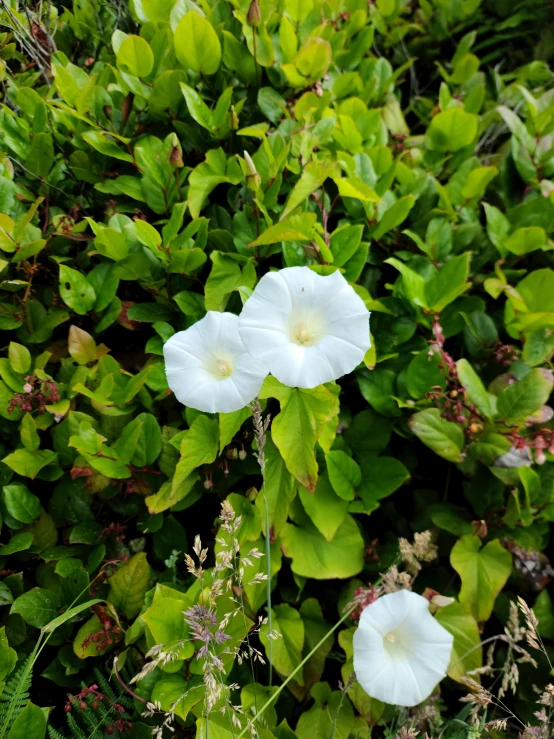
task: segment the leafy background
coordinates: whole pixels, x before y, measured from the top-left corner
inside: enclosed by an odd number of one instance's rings
[[[440,556],[420,574],[414,589],[432,588],[457,600],[437,616],[455,635],[455,654],[428,732],[459,738],[472,735],[459,704],[461,675],[482,665],[480,641],[501,632],[517,594],[534,605],[546,643],[554,636],[547,550],[554,499],[554,427],[548,402],[553,383],[554,276],[551,235],[554,230],[554,129],[552,9],[550,3],[509,0],[313,0],[198,2],[183,0],[84,1],[23,4],[2,0],[0,15],[0,291],[0,477],[0,680],[0,738],[36,737],[49,736],[149,736],[155,720],[137,716],[144,708],[109,677],[114,654],[124,653],[127,683],[152,645],[189,637],[181,612],[198,601],[199,589],[182,562],[196,534],[213,550],[221,501],[227,498],[243,518],[238,537],[244,552],[255,546],[269,555],[252,566],[271,575],[272,623],[283,637],[270,643],[263,628],[258,645],[271,664],[227,664],[229,679],[242,685],[238,700],[246,714],[288,676],[337,620],[356,589],[398,561],[398,538],[432,529]],[[269,269],[308,264],[322,275],[339,268],[371,310],[372,349],[353,375],[310,391],[285,388],[270,377],[260,395],[271,420],[267,443],[265,498],[253,447],[251,410],[213,417],[179,406],[166,385],[162,343],[212,310],[238,312],[258,280]],[[393,736],[399,711],[369,699],[355,683],[342,695],[337,684],[352,674],[352,634],[356,623],[350,618],[315,653],[267,713],[259,736],[285,738]],[[201,668],[188,641],[177,662],[157,669],[133,688],[168,711],[186,689],[191,693],[176,706],[178,736],[191,736],[202,711]],[[267,588],[264,582],[244,585],[242,626],[232,622],[236,640],[266,612]],[[527,665],[511,704],[524,721],[533,720],[533,683],[546,682],[549,671],[541,661],[538,671]],[[111,699],[98,707],[63,714],[66,696],[93,682]],[[209,737],[225,739],[237,735],[226,716],[209,720]],[[218,605],[220,616],[234,607],[225,597]]]

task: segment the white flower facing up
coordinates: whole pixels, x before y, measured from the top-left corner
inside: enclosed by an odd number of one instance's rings
[[[426,598],[407,590],[401,590],[381,597],[364,609],[353,639],[354,653],[354,668],[358,682],[369,696],[390,704],[402,706],[415,706],[427,698],[441,679],[445,677],[453,646],[453,636],[429,613],[429,603]]]
[[[249,355],[240,337],[238,329],[238,318],[235,314],[209,311],[206,316],[185,331],[175,333],[163,347],[168,384],[180,402],[189,407],[206,412],[231,412],[241,409],[256,397],[267,374],[267,370]]]
[[[243,308],[239,321],[240,335],[252,357],[258,360],[282,383],[291,387],[311,388],[336,379],[354,370],[370,347],[369,313],[363,301],[338,271],[326,276],[319,275],[307,267],[292,267],[268,273],[262,278]]]

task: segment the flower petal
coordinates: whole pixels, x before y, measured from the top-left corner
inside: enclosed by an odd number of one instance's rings
[[[354,635],[354,667],[359,683],[370,696],[388,703],[405,706],[417,705],[431,694],[437,683],[445,676],[452,652],[453,636],[430,615],[428,601],[421,596],[406,590],[382,596],[363,611],[358,628]]]
[[[164,346],[164,354],[168,383],[179,401],[189,407],[205,412],[232,412],[244,407],[257,395],[268,371],[248,354],[238,332],[238,316],[228,313],[210,312],[190,328],[171,337]],[[217,373],[218,362],[227,363],[232,373],[227,377]]]
[[[319,275],[307,267],[293,267],[266,274],[260,281],[245,305],[239,319],[239,332],[250,354],[261,362],[282,383],[289,386],[311,388],[336,379],[352,371],[362,360],[370,345],[369,332],[369,313],[361,299],[338,271],[326,276]],[[295,331],[305,326],[310,340],[304,345],[294,339]]]

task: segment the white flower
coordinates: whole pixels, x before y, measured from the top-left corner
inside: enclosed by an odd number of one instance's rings
[[[241,409],[257,396],[267,372],[261,364],[253,360],[246,350],[238,332],[238,318],[235,314],[209,311],[206,316],[185,331],[176,333],[164,344],[164,355],[168,384],[180,402],[189,407],[206,412],[231,412]]]
[[[363,301],[338,271],[328,276],[320,276],[308,267],[292,267],[268,273],[262,278],[246,303],[239,318],[240,335],[251,355],[258,360],[283,384],[293,387],[311,388],[336,379],[352,371],[362,360],[370,346],[369,325],[369,313]]]
[[[453,645],[453,636],[429,613],[429,603],[426,598],[407,590],[401,590],[381,597],[364,609],[353,639],[354,653],[354,668],[358,681],[367,694],[386,703],[404,706],[415,706],[427,698],[441,679],[445,677]]]

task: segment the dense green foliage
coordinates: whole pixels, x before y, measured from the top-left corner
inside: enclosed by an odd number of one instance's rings
[[[202,664],[182,613],[202,601],[203,588],[183,564],[197,533],[209,550],[206,578],[226,540],[217,521],[223,499],[243,518],[236,534],[244,557],[254,548],[262,552],[214,606],[218,620],[241,606],[226,628],[236,646],[248,633],[267,664],[222,654],[229,683],[240,684],[232,699],[251,719],[287,676],[295,676],[255,726],[263,739],[321,739],[396,735],[409,714],[368,698],[356,683],[339,692],[352,673],[353,618],[349,616],[298,671],[301,662],[339,619],[355,591],[400,561],[398,539],[432,529],[440,555],[420,572],[413,589],[430,588],[457,600],[436,616],[456,637],[451,667],[429,714],[411,713],[417,729],[454,739],[488,734],[471,728],[459,679],[484,663],[479,640],[501,633],[518,594],[535,608],[545,642],[554,637],[553,605],[545,587],[552,573],[544,554],[554,513],[554,423],[548,401],[553,388],[554,316],[554,75],[547,64],[553,52],[550,2],[539,0],[259,0],[68,0],[31,4],[0,0],[0,69],[0,739],[42,739],[49,705],[49,736],[149,736],[164,714],[141,715],[148,700],[175,714],[176,735],[229,739],[240,734],[244,715],[213,711],[206,723]],[[162,343],[212,310],[237,312],[267,270],[307,264],[323,275],[339,268],[371,310],[372,348],[354,374],[311,391],[285,387],[269,377],[260,394],[265,417],[270,416],[263,493],[250,409],[213,417],[179,405],[166,385]],[[154,645],[179,643],[178,659],[160,665],[132,686],[134,705],[105,684],[116,653],[129,681]],[[534,654],[540,666],[519,665],[523,677],[505,700],[524,722],[536,722],[533,683],[543,686],[549,678],[545,656]],[[92,693],[64,718],[65,694],[104,681],[99,707]],[[273,640],[255,625],[267,612],[268,588],[262,574],[270,573]],[[500,646],[493,669],[511,664],[507,646]],[[522,728],[511,722],[498,736],[516,736]]]

